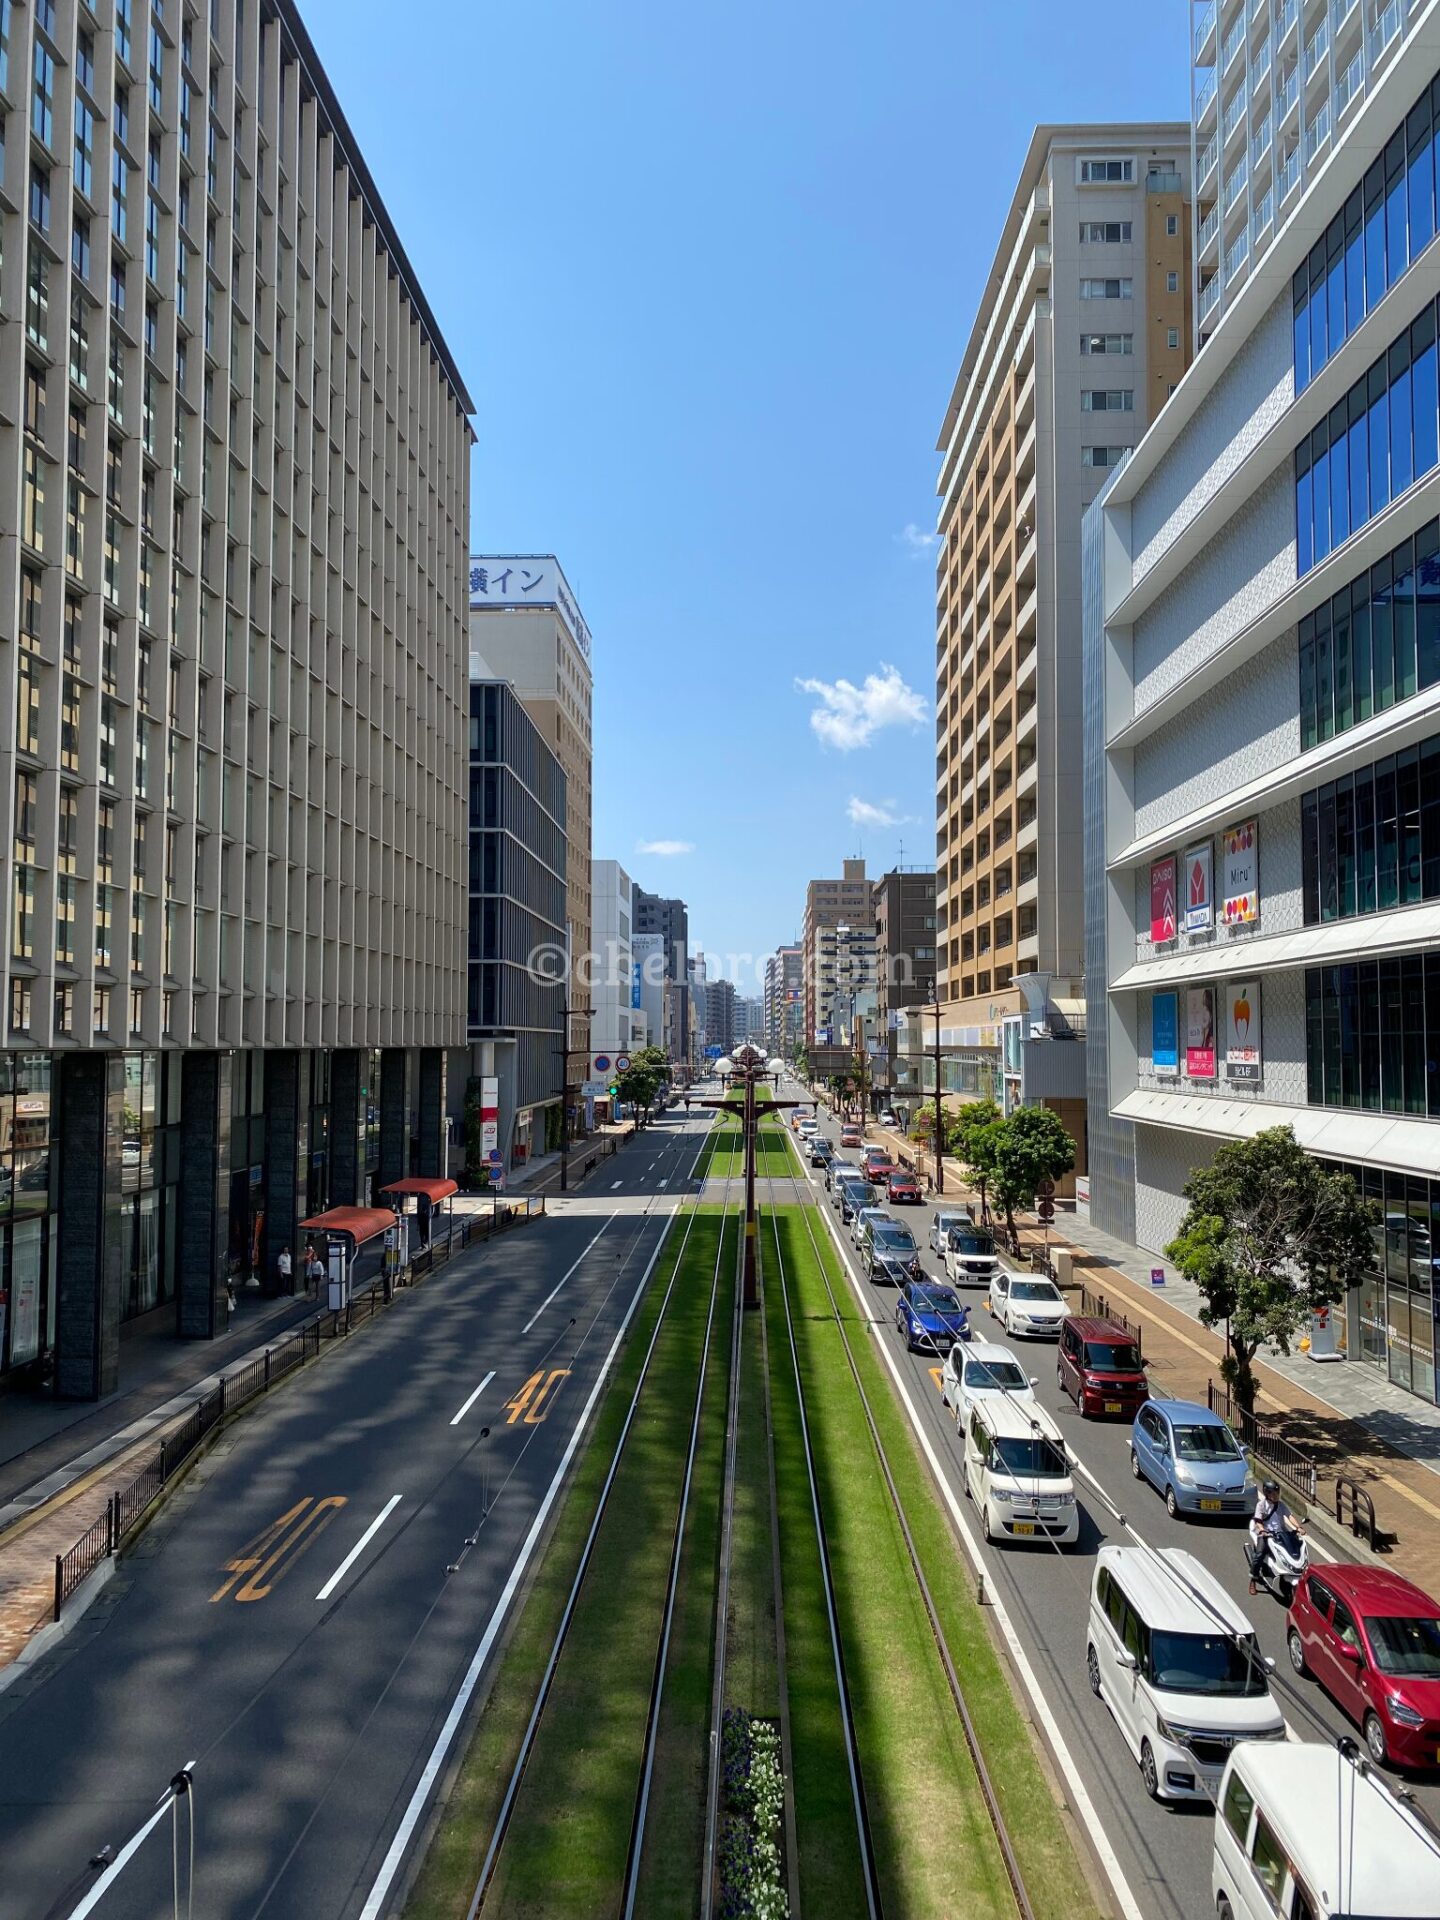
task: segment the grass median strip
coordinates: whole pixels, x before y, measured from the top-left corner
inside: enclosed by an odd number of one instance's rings
[[[823,1457],[827,1514],[832,1503],[848,1576],[844,1586],[847,1633],[854,1630],[865,1711],[862,1759],[873,1749],[882,1759],[872,1806],[881,1861],[906,1889],[899,1902],[906,1914],[1015,1911],[928,1625],[880,1477],[814,1250],[799,1210],[782,1210],[781,1237],[805,1313],[802,1359],[826,1441]],[[821,1220],[815,1231],[856,1361],[976,1728],[1037,1920],[1093,1920],[1098,1910],[1020,1705],[994,1646],[932,1480],[872,1345]],[[927,1828],[948,1856],[911,1896],[911,1870],[920,1862]],[[932,1669],[930,1684],[900,1683],[894,1669],[909,1659]],[[965,1886],[944,1899],[945,1881],[968,1860]],[[928,1805],[938,1755],[945,1756],[939,1799]],[[932,1733],[917,1739],[917,1719],[931,1724]],[[878,1499],[861,1498],[862,1488],[878,1489]],[[881,1580],[892,1591],[877,1605]]]

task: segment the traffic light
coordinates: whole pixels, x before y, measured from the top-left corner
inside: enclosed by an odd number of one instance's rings
[[[619,1093],[619,1087],[618,1082],[610,1085],[608,1089],[609,1096],[613,1098],[617,1097]]]

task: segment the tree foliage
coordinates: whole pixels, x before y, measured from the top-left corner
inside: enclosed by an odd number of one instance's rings
[[[1373,1255],[1369,1209],[1347,1174],[1327,1172],[1300,1148],[1290,1127],[1277,1127],[1220,1146],[1209,1166],[1193,1170],[1183,1190],[1188,1207],[1177,1236],[1165,1249],[1167,1258],[1199,1289],[1203,1302],[1199,1317],[1209,1327],[1228,1327],[1230,1350],[1221,1370],[1242,1408],[1252,1412],[1257,1391],[1253,1360],[1262,1345],[1273,1344],[1286,1354],[1315,1311],[1340,1304]]]
[[[1039,1187],[1047,1180],[1056,1180],[1075,1166],[1076,1144],[1053,1109],[1037,1105],[1025,1105],[994,1127],[985,1129],[987,1150],[993,1158],[992,1184],[997,1199],[1004,1208],[1010,1234],[1015,1234],[1014,1208],[1031,1206]]]

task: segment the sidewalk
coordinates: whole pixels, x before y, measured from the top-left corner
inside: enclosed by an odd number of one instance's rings
[[[1303,1355],[1272,1352],[1256,1366],[1261,1389],[1256,1411],[1317,1465],[1318,1501],[1333,1522],[1334,1479],[1341,1471],[1364,1486],[1374,1500],[1378,1527],[1395,1540],[1384,1561],[1432,1594],[1440,1595],[1440,1410],[1395,1387],[1363,1362],[1314,1363]],[[1224,1339],[1198,1321],[1199,1293],[1161,1259],[1093,1227],[1085,1213],[1058,1213],[1049,1237],[1050,1253],[1067,1246],[1073,1254],[1075,1280],[1103,1291],[1127,1318],[1141,1325],[1145,1361],[1156,1393],[1205,1403],[1207,1380],[1219,1381]],[[867,1134],[915,1164],[923,1158],[915,1143],[872,1127]],[[1016,1218],[1025,1251],[1045,1244],[1044,1228],[1029,1215]],[[975,1197],[949,1160],[945,1169],[946,1198]],[[1151,1286],[1151,1270],[1165,1266],[1164,1290]],[[1355,1542],[1352,1558],[1366,1558],[1367,1549]]]

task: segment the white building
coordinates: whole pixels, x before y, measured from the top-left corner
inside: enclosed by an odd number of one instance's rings
[[[1316,1155],[1349,1169],[1378,1212],[1374,1269],[1351,1297],[1342,1339],[1348,1354],[1429,1399],[1436,1397],[1433,1245],[1440,1234],[1440,636],[1440,399],[1437,394],[1435,126],[1440,125],[1440,0],[1366,3],[1342,11],[1361,15],[1363,89],[1348,91],[1313,168],[1175,396],[1088,516],[1085,527],[1087,934],[1092,1218],[1145,1248],[1162,1249],[1182,1218],[1186,1175],[1221,1143],[1282,1122]],[[1305,4],[1274,44],[1281,53],[1325,10]],[[1243,12],[1237,0],[1220,10],[1221,57]]]
[[[616,860],[604,859],[592,863],[593,947],[592,966],[588,989],[588,1003],[591,1007],[591,1045],[593,1054],[614,1056],[628,1052],[637,1044],[636,1027],[643,1024],[636,959],[632,945],[632,879]]]

